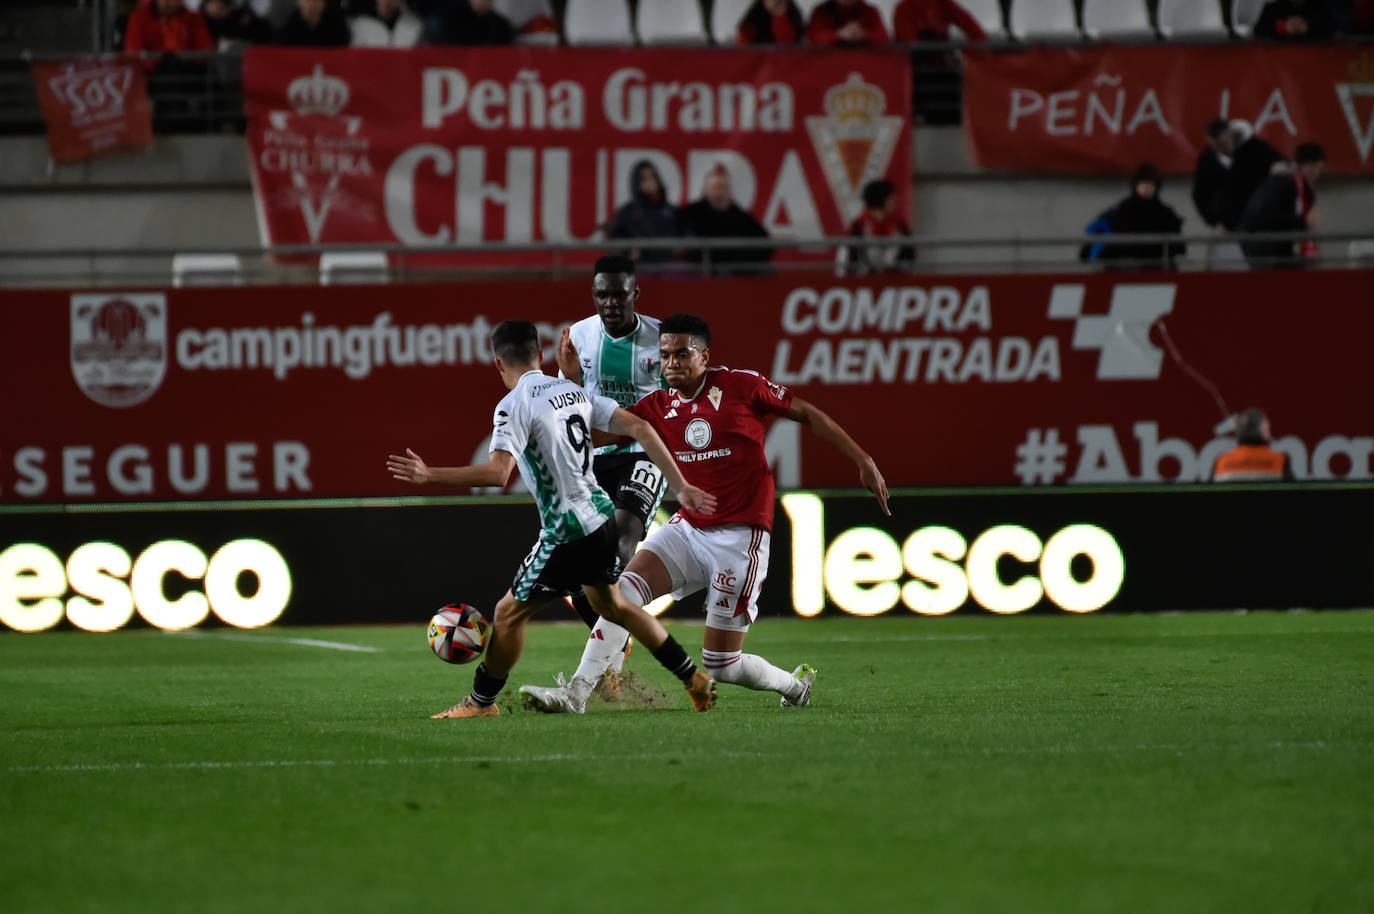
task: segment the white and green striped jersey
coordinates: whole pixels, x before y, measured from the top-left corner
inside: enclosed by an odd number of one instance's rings
[[[604,431],[618,405],[609,398],[597,396],[564,379],[550,377],[532,368],[500,402],[494,413],[490,451],[505,450],[516,458],[524,481],[533,492],[541,517],[543,540],[555,543],[570,542],[596,530],[615,513],[611,500],[598,485],[592,472],[591,428]]]
[[[659,360],[660,335],[659,320],[637,313],[635,328],[628,334],[617,339],[607,333],[599,316],[595,315],[572,324],[569,335],[577,350],[583,374],[582,386],[590,393],[611,398],[622,408],[628,408],[650,393],[667,387],[661,376]],[[599,448],[596,454],[643,452],[637,441],[626,444]]]

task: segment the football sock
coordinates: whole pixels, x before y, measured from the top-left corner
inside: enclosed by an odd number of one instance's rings
[[[590,683],[592,687],[598,682],[611,663],[616,654],[623,651],[623,647],[630,633],[618,624],[599,618],[585,646],[582,658],[574,675],[574,680],[580,679]]]
[[[653,654],[663,667],[676,676],[685,684],[689,684],[697,670],[696,666],[676,639],[669,635],[667,639]]]
[[[610,661],[609,670],[614,673],[618,674],[622,671],[626,658],[631,639],[627,637],[625,644],[616,652],[612,656]]]
[[[477,667],[474,677],[474,683],[471,697],[474,702],[484,707],[494,704],[507,681],[505,678],[497,678],[489,674],[484,663]]]
[[[759,691],[775,691],[790,699],[799,697],[803,688],[800,682],[790,673],[773,665],[760,656],[738,652],[720,652],[703,649],[702,654],[703,665],[707,673],[719,682],[734,684]]]
[[[590,601],[583,591],[579,591],[569,598],[573,609],[588,628],[593,628],[600,617],[591,606]]]

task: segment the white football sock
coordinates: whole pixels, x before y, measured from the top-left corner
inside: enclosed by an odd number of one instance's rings
[[[611,664],[614,657],[622,652],[629,633],[626,629],[605,619],[599,619],[591,632],[571,685],[575,700],[583,701]],[[586,694],[578,694],[578,690],[586,687]]]
[[[790,700],[799,698],[803,689],[802,683],[790,673],[773,665],[761,656],[736,652],[720,652],[703,649],[702,656],[704,670],[718,682],[735,684],[755,690],[777,692]]]
[[[648,585],[641,576],[633,572],[623,572],[617,586],[622,597],[633,605],[641,607],[651,600],[653,595]],[[628,631],[619,651],[611,655],[609,669],[618,674],[622,671],[630,641]],[[611,630],[602,630],[609,643],[611,636]]]

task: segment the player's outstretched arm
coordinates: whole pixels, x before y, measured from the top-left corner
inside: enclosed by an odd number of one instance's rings
[[[632,437],[644,448],[646,454],[663,473],[668,484],[677,495],[682,505],[689,510],[702,516],[714,513],[716,502],[715,496],[686,482],[677,464],[657,433],[649,423],[624,409],[616,408],[607,425],[607,430],[613,434]]]
[[[840,425],[821,409],[800,398],[793,396],[790,408],[782,414],[810,428],[816,435],[843,453],[856,464],[859,469],[861,483],[877,498],[884,513],[890,516],[889,495],[885,481],[872,457],[857,444]]]
[[[582,386],[584,378],[579,359],[579,354],[571,339],[570,327],[565,326],[560,337],[556,350],[556,361],[560,370],[565,378],[575,384]]]
[[[388,455],[387,470],[394,479],[417,485],[476,486],[506,486],[515,470],[515,459],[508,451],[500,450],[492,451],[489,462],[462,467],[429,467],[419,455],[411,449],[406,449],[406,456]]]

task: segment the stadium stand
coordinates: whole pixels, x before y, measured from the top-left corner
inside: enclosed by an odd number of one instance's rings
[[[516,41],[523,44],[546,45],[556,45],[559,40],[556,17],[550,0],[495,0],[493,9],[512,23],[518,33]]]
[[[563,29],[566,42],[571,45],[632,45],[636,43],[636,35],[632,25],[629,6],[626,0],[568,0],[564,15]]]
[[[739,22],[751,4],[752,0],[716,0],[712,5],[710,25],[712,38],[719,45],[730,45],[735,44]]]
[[[1003,38],[1007,35],[1001,0],[961,0],[961,4],[979,23],[990,38],[995,40]]]
[[[1265,4],[1265,0],[1231,0],[1231,22],[1232,30],[1241,37],[1248,37],[1252,32],[1254,27]]]
[[[1020,40],[1070,40],[1080,38],[1081,34],[1076,17],[1074,0],[1013,0],[1010,7],[1009,24],[1012,35]]]
[[[319,281],[321,285],[334,285],[354,283],[364,284],[389,282],[390,274],[387,255],[381,251],[357,251],[355,252],[326,252],[321,255],[319,266]]]
[[[1135,40],[1155,38],[1155,31],[1150,19],[1149,12],[1143,0],[1083,0],[1082,17],[1084,33],[1091,38]]]
[[[244,284],[241,259],[235,254],[214,253],[198,254],[176,254],[172,260],[172,283],[173,287],[236,285]]]
[[[700,6],[695,3],[685,3],[680,0],[640,0],[638,7],[637,30],[641,43],[648,45],[665,44],[685,45],[692,44],[705,44],[708,40]]]
[[[1218,3],[1201,0],[1159,0],[1157,11],[1157,20],[1160,33],[1166,38],[1225,39],[1228,35]]]

